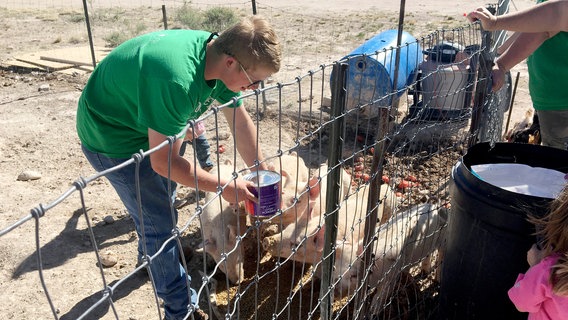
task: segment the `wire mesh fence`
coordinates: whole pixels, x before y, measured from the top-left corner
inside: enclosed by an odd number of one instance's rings
[[[450,214],[448,186],[452,167],[472,142],[500,140],[504,112],[510,99],[510,85],[494,95],[488,91],[490,63],[501,34],[489,34],[472,25],[445,28],[425,34],[397,31],[397,21],[389,17],[373,17],[374,25],[344,30],[333,19],[322,21],[259,3],[256,9],[279,23],[293,25],[279,34],[284,43],[294,41],[304,44],[285,48],[284,72],[263,84],[261,89],[242,95],[243,105],[256,121],[258,141],[268,161],[281,176],[282,206],[275,215],[264,219],[248,214],[243,206],[228,206],[217,193],[190,192],[177,194],[183,205],[176,209],[173,202],[168,218],[178,223],[158,253],[148,256],[130,270],[115,270],[111,253],[105,248],[109,239],[102,239],[94,213],[101,200],[88,191],[104,186],[104,176],[128,166],[137,166],[155,150],[142,151],[120,166],[75,181],[70,189],[51,203],[39,205],[17,222],[0,229],[0,236],[22,232],[35,241],[35,250],[16,272],[37,271],[46,303],[33,306],[46,309],[45,318],[68,319],[114,318],[119,319],[161,318],[163,313],[150,272],[144,272],[167,246],[176,246],[198,296],[199,306],[213,319],[436,319],[446,220]],[[186,2],[166,1],[148,4],[88,2],[93,39],[119,44],[123,36],[131,37],[154,28],[176,28]],[[214,152],[215,174],[241,178],[252,171],[240,161],[227,123],[220,116],[230,104],[213,106],[203,117]],[[46,227],[62,202],[75,202],[78,207],[68,225],[85,224],[84,232],[74,238],[43,240]],[[128,213],[120,215],[119,243],[135,243],[146,235],[133,232]],[[49,256],[60,250],[92,255],[92,265],[84,266],[71,259],[61,265]],[[255,3],[223,4],[240,15],[249,14]],[[101,281],[99,287],[81,287],[81,277],[95,277]],[[370,20],[358,15],[339,19],[346,25]],[[51,286],[52,277],[68,277],[64,289]],[[120,20],[123,27],[115,32],[108,28],[112,19]],[[160,148],[169,148],[182,133],[161,143]],[[197,166],[193,148],[188,148],[185,157]],[[63,294],[77,297],[70,304],[59,299]],[[197,8],[204,11],[215,5],[192,3]],[[17,1],[16,5],[35,7],[38,3]],[[328,34],[328,42],[317,41],[322,33]],[[188,245],[202,250],[187,251]],[[164,17],[176,16],[175,23]],[[128,7],[137,8],[132,16]],[[172,197],[177,186],[171,184]],[[47,8],[57,8],[55,1]]]

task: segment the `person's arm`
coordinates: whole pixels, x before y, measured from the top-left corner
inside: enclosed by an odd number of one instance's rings
[[[192,142],[194,138],[195,138],[205,133],[206,131],[205,125],[204,125],[203,121],[199,121],[197,122],[196,122],[194,127],[189,126],[187,130],[186,129],[186,134],[184,138],[184,141]]]
[[[167,146],[161,148],[150,155],[151,164],[154,171],[164,177],[168,177],[168,172],[171,179],[181,184],[192,187],[196,187],[196,174],[200,190],[213,192],[217,192],[217,176],[209,173],[198,166],[194,167],[192,163],[178,154],[183,140],[177,139],[174,143],[171,149]],[[247,186],[253,183],[237,178],[236,183],[231,183],[223,190],[223,198],[231,203],[237,203],[236,199],[242,201],[246,198],[256,200],[253,194],[248,190]],[[165,141],[167,137],[152,129],[148,129],[149,145],[150,149],[154,148]],[[232,177],[221,177],[220,185],[225,185]],[[168,162],[171,158],[170,166],[168,166]]]
[[[532,267],[524,274],[520,274],[515,282],[514,286],[508,290],[508,296],[518,310],[522,312],[531,312],[533,313],[539,311],[544,300],[549,299],[552,291],[549,280],[550,272],[551,272],[550,267],[555,260],[549,257],[544,259],[539,263]]]
[[[509,36],[503,43],[503,44],[498,47],[497,50],[497,54],[500,55],[504,53],[516,40],[521,33],[519,32],[515,32]]]
[[[549,38],[549,34],[545,32],[543,33],[521,33],[505,52],[495,60],[495,66],[492,71],[493,91],[500,89],[504,83],[505,75],[509,70],[532,54],[544,41]]]
[[[538,4],[533,7],[523,10],[498,16],[494,16],[486,8],[481,7],[472,12],[467,15],[468,20],[472,21],[479,20],[485,30],[491,31],[498,30],[505,30],[525,32],[565,31],[568,31],[568,0],[551,0],[546,2]]]
[[[256,126],[244,106],[240,106],[235,108],[224,108],[223,112],[234,136],[236,141],[236,148],[246,164],[251,167],[254,165],[254,161],[258,159],[259,162],[265,159],[259,145],[257,149],[257,137]],[[265,162],[261,162],[259,169],[264,170],[268,169],[268,164]]]

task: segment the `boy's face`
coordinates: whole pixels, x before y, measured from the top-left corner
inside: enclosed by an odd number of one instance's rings
[[[248,90],[253,90],[257,89],[262,81],[269,77],[272,73],[271,71],[263,68],[254,68],[243,66],[235,57],[229,57],[227,63],[228,69],[227,76],[223,81],[224,83],[231,91],[236,92]]]

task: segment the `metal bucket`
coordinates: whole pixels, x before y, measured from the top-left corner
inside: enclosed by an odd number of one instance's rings
[[[258,199],[258,203],[248,199],[245,200],[245,208],[247,213],[255,217],[266,218],[270,217],[276,214],[280,208],[281,198],[280,183],[281,177],[279,173],[267,170],[261,170],[250,173],[243,178],[243,179],[254,182],[254,187],[248,188]]]

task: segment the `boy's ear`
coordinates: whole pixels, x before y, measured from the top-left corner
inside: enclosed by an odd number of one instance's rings
[[[236,59],[234,57],[227,55],[226,54],[225,63],[227,67],[227,68],[231,68],[235,63],[238,63]]]

